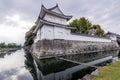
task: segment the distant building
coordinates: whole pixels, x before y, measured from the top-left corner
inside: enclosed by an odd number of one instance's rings
[[[119,35],[115,33],[109,32],[105,35],[108,37],[112,40],[117,40],[117,37],[120,37],[120,35]]]

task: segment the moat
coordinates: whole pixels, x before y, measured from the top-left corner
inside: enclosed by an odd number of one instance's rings
[[[80,79],[87,74],[89,74],[96,69],[93,67],[88,66],[84,65],[79,65],[75,63],[70,62],[58,59],[59,58],[52,58],[37,60],[35,57],[33,60],[33,58],[29,52],[25,50],[22,49],[20,50],[9,52],[5,53],[7,52],[0,53],[0,80],[75,80]],[[116,51],[110,51],[98,52],[83,54],[77,54],[73,55],[65,56],[63,58],[75,61],[84,63],[88,63],[89,65],[93,65],[98,67],[108,65],[114,61],[119,60],[119,50],[114,50]]]

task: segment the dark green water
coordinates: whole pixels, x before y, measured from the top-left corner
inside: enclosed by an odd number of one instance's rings
[[[95,70],[95,68],[86,66],[84,65],[80,65],[65,61],[54,58],[38,60],[34,60],[30,53],[28,51],[24,51],[23,49],[15,51],[4,53],[0,53],[0,80],[77,80],[78,78],[82,78],[84,75],[89,74],[93,71]],[[119,51],[106,51],[104,52],[98,52],[86,54],[81,55],[77,54],[75,55],[64,56],[64,58],[80,62],[84,62],[89,64],[92,65],[99,66],[103,66],[112,62],[119,59],[118,54],[119,56]]]

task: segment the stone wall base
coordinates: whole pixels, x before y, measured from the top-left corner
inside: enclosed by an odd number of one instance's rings
[[[74,54],[82,54],[91,52],[104,51],[109,50],[113,50],[118,49],[119,46],[117,42],[116,41],[108,42],[91,42],[79,41],[63,40],[39,40],[39,41],[33,44],[31,48],[32,48],[32,54],[38,58],[39,59],[44,57],[57,56],[65,55]]]

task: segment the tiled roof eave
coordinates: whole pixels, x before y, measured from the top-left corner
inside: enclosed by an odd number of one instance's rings
[[[69,29],[77,29],[75,28],[70,27],[67,25],[60,24],[58,23],[54,23],[46,20],[40,19],[40,22],[44,24],[55,26],[64,28]]]
[[[47,13],[52,14],[59,17],[64,18],[68,20],[69,20],[73,17],[71,16],[69,16],[57,13],[47,9],[43,7],[42,9],[41,7],[41,12],[43,12],[43,14]],[[39,16],[42,18],[45,16],[41,15]]]

